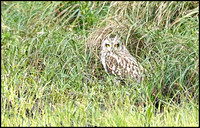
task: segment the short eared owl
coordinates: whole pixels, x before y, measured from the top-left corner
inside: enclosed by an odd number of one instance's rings
[[[101,61],[105,70],[107,73],[111,73],[115,75],[121,77],[119,78],[123,79],[129,76],[135,80],[141,82],[142,78],[143,80],[143,75],[142,75],[144,70],[143,68],[129,52],[116,35],[115,38],[111,38],[109,37],[105,39],[102,43],[101,50]]]

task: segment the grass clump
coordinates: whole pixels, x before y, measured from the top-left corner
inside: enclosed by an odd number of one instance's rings
[[[77,1],[73,2],[1,2],[2,13],[1,20],[1,126],[198,126],[199,98],[199,55],[199,46],[198,42],[199,26],[199,9],[198,2],[103,2]],[[127,79],[124,83],[124,86],[117,85],[114,81],[115,77],[105,73],[99,59],[99,51],[101,40],[109,34],[118,34],[131,53],[147,70],[147,76],[145,80],[142,84],[136,84]]]

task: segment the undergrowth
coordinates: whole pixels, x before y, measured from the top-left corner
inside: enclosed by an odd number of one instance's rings
[[[62,2],[22,2],[1,2],[1,126],[199,126],[199,120],[199,43],[199,2],[107,2],[74,1]],[[137,84],[128,79],[121,84],[116,84],[114,81],[115,77],[105,73],[99,57],[100,43],[108,34],[118,34],[130,52],[143,66],[147,70],[145,79],[142,84]]]

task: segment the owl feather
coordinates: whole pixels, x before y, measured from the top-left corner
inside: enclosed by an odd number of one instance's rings
[[[130,77],[137,81],[142,81],[144,76],[143,75],[144,68],[143,68],[141,64],[139,64],[136,60],[129,52],[123,44],[122,46],[122,44],[117,36],[114,38],[109,38],[109,37],[104,40],[102,44],[101,55],[101,61],[106,72],[112,74],[121,78],[122,79],[129,77]]]

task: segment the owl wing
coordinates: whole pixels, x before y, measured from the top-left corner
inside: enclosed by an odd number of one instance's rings
[[[136,61],[136,60],[129,52],[124,45],[123,51],[121,57],[122,58],[125,60],[126,60],[127,64],[127,68],[125,69],[129,70],[130,67],[130,72],[129,74],[133,77],[139,80],[140,81],[144,78],[144,74],[142,73],[144,73],[144,69],[141,64]]]
[[[130,76],[135,79],[139,79],[140,78],[139,75],[141,74],[140,71],[142,67],[137,62],[133,56],[127,51],[129,50],[125,50],[120,53],[118,54],[108,54],[106,57],[105,62],[108,73],[111,73],[117,76],[118,76],[123,79],[126,77]]]

